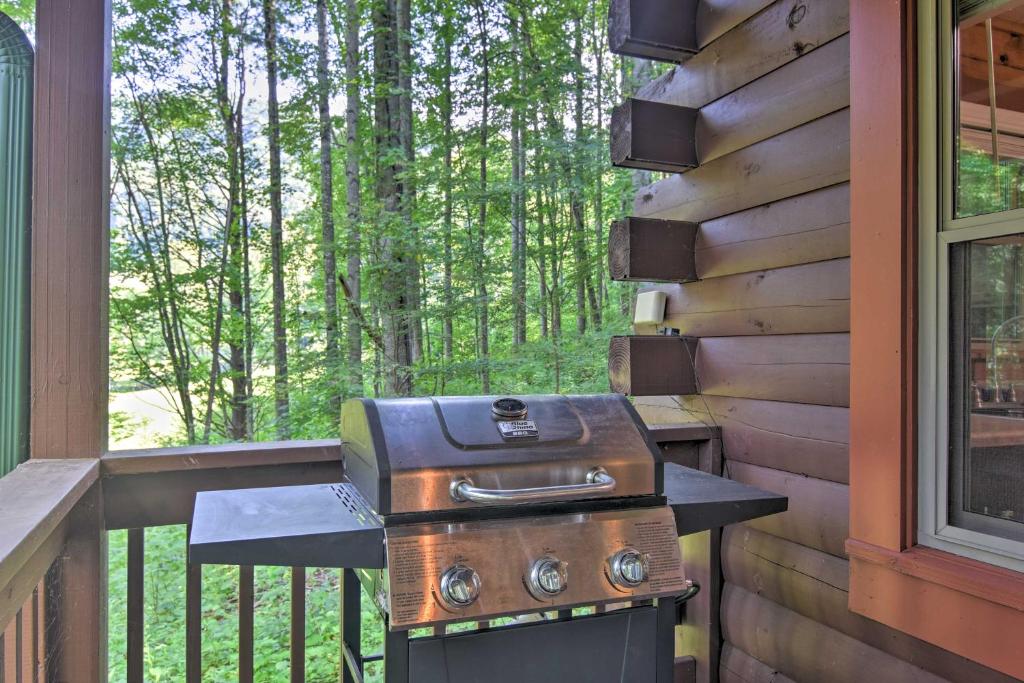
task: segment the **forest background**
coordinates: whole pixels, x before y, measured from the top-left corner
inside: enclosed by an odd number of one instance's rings
[[[606,238],[609,222],[625,214],[635,189],[652,181],[648,174],[609,167],[607,129],[611,107],[653,75],[648,61],[615,58],[606,52],[607,0],[113,0],[110,305],[111,449],[279,439],[337,438],[339,402],[351,396],[605,392],[608,336],[627,331],[633,288],[606,277]],[[176,681],[184,678],[184,528],[170,527],[146,534],[146,680]],[[227,680],[236,677],[237,568],[205,567],[203,680]],[[285,569],[257,569],[256,679],[284,680],[288,664],[288,577]],[[307,680],[337,680],[337,571],[309,570],[307,580]],[[110,680],[124,680],[125,551],[124,531],[110,535]],[[33,0],[0,1],[0,8],[32,32]],[[366,650],[380,646],[367,632]]]

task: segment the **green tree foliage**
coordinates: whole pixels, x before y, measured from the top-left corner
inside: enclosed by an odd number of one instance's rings
[[[621,90],[621,72],[604,51],[605,6],[579,0],[539,3],[517,0],[366,0],[354,3],[314,2],[235,0],[119,0],[114,3],[111,300],[111,368],[116,394],[149,389],[173,412],[176,427],[162,443],[336,436],[337,399],[357,395],[604,391],[603,361],[608,334],[625,328],[621,287],[603,277],[605,223],[625,209],[631,178],[608,167],[603,121]],[[276,206],[273,151],[280,146],[283,229],[280,247],[274,244]],[[274,47],[275,97],[267,96],[267,54]],[[346,44],[355,19],[359,49],[350,65]],[[355,101],[354,137],[347,136],[346,105]],[[281,252],[282,287],[273,284],[276,249]],[[273,44],[264,30],[268,10],[277,21]],[[361,272],[339,267],[358,255]],[[130,414],[120,418],[122,434],[133,424]],[[285,344],[275,348],[275,329],[282,329]],[[288,374],[274,373],[284,359]]]

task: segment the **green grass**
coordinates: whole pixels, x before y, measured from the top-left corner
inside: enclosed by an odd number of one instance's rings
[[[145,561],[144,652],[145,680],[157,683],[185,680],[185,526],[147,528]],[[203,567],[202,624],[202,680],[216,682],[237,680],[238,632],[238,567],[212,566]],[[289,669],[290,591],[289,568],[256,567],[255,576],[254,668],[256,681],[287,681]],[[337,681],[340,671],[338,569],[308,569],[306,597],[306,680],[315,683]],[[109,681],[125,681],[127,547],[127,532],[119,531],[109,533]],[[382,623],[364,598],[362,647],[364,653],[378,652],[382,645]],[[366,681],[381,681],[378,665],[367,666]]]

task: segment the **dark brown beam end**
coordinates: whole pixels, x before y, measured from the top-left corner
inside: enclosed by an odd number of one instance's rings
[[[632,396],[650,396],[683,395],[698,393],[694,363],[698,339],[689,337],[648,335],[650,336],[615,336],[610,340],[608,367],[610,389],[614,392]]]
[[[612,279],[617,281],[670,282],[689,282],[697,279],[695,259],[695,246],[698,224],[689,222],[635,217],[627,217],[612,224],[609,234],[608,245],[609,273]]]
[[[695,127],[698,110],[680,106],[631,98],[613,110],[611,120],[610,152],[612,164],[616,166],[666,172],[684,172],[699,165],[695,139]]]
[[[686,61],[699,50],[696,31],[696,12],[698,0],[611,0],[609,8],[609,46],[612,53],[675,63]]]

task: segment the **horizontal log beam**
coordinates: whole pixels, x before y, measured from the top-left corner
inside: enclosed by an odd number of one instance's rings
[[[719,679],[721,683],[795,683],[792,679],[784,675],[773,668],[755,659],[730,643],[726,642],[723,646]]]
[[[700,223],[633,216],[614,222],[609,230],[608,247],[609,271],[613,280],[649,282],[685,282],[813,263],[848,257],[850,253],[849,218],[849,184],[844,182],[727,215]]]
[[[848,609],[850,567],[848,561],[755,530],[747,526],[734,526],[724,530],[722,545],[722,564],[725,580],[764,597],[793,611],[921,668],[954,681],[969,681],[981,683],[1008,683],[1011,679],[950,652],[856,614]]]
[[[684,335],[703,337],[824,333],[848,332],[850,301],[849,258],[715,278],[684,284],[667,284],[653,288],[666,292],[667,298],[663,327],[678,329]]]
[[[810,334],[749,337],[703,337],[697,347],[696,368],[701,394],[844,407],[849,405],[849,334]]]
[[[773,0],[702,0],[698,3],[697,14],[697,30],[698,44],[702,48],[747,20],[768,6],[772,4]]]
[[[696,23],[698,0],[610,0],[608,16],[609,46],[612,53],[669,62],[680,63],[690,58],[698,51]]]
[[[701,165],[849,106],[849,36],[845,35],[701,108],[696,127],[695,136]]]
[[[847,181],[850,173],[850,109],[843,109],[709,162],[687,173],[674,175],[651,184],[637,193],[633,213],[639,216],[698,222],[705,221]]]
[[[610,131],[610,147],[611,161],[614,166],[675,173],[686,171],[698,165],[695,137],[697,110],[689,108],[631,98],[612,110]]]
[[[849,482],[849,410],[844,408],[711,396],[686,396],[671,406],[681,411],[680,419],[694,419],[721,426],[723,446],[732,462],[741,462],[845,484]],[[653,408],[638,401],[637,408],[645,418]],[[670,408],[658,406],[659,413]]]
[[[731,583],[725,583],[722,601],[722,625],[725,640],[772,668],[797,681],[828,681],[832,683],[861,683],[868,680],[877,683],[940,683],[946,680],[945,676],[938,676],[790,610]]]
[[[731,479],[768,491],[787,496],[789,500],[788,510],[784,513],[746,522],[752,527],[763,532],[840,557],[845,557],[845,542],[849,535],[849,486],[734,461],[728,461],[726,469]]]
[[[850,256],[849,217],[850,213],[849,183],[841,183],[700,223],[695,248],[695,262],[697,279],[705,279],[842,258]]]
[[[613,223],[609,232],[608,247],[609,271],[612,279],[618,281],[666,282],[688,282],[696,279],[695,250],[698,228],[695,223],[634,217],[628,217]]]
[[[702,48],[697,55],[641,88],[636,95],[641,98],[695,108],[699,108],[815,50],[849,31],[849,0],[823,0],[795,3],[784,0],[779,0],[732,28]],[[730,4],[741,10],[740,3],[716,2],[721,5]],[[742,5],[756,4],[748,0],[742,0]]]
[[[608,367],[610,387],[612,391],[631,396],[694,394],[696,387],[693,360],[696,350],[696,339],[674,336],[644,335],[640,336],[615,336],[610,340]]]

